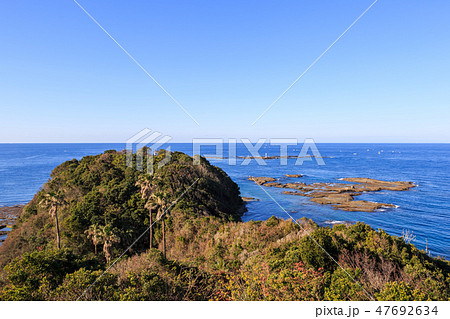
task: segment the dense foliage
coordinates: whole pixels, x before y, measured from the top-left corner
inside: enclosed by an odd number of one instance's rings
[[[0,250],[1,261],[3,269],[0,273],[0,300],[74,300],[82,296],[82,300],[367,300],[373,298],[379,300],[448,300],[450,296],[449,262],[442,259],[434,258],[398,237],[391,236],[381,230],[377,231],[362,223],[321,228],[310,220],[302,219],[299,224],[273,217],[266,221],[239,222],[242,206],[238,188],[223,171],[201,159],[201,165],[194,165],[191,158],[181,153],[173,153],[170,162],[159,168],[157,164],[167,155],[161,151],[155,158],[153,175],[149,176],[125,165],[125,153],[110,151],[103,154],[65,162],[53,171],[51,180],[43,186],[26,208],[18,223]],[[103,271],[137,238],[148,229],[151,217],[154,223],[151,248],[148,231],[107,273]],[[192,188],[179,198],[193,184]]]
[[[138,181],[142,178],[152,185],[154,194],[163,194],[163,208],[168,208],[174,202],[171,212],[181,211],[187,216],[216,216],[226,220],[240,220],[241,210],[243,203],[239,196],[239,188],[221,169],[211,165],[202,157],[199,165],[194,165],[192,158],[180,152],[171,153],[170,162],[158,168],[158,163],[166,157],[164,149],[154,159],[154,174],[149,176],[140,171],[126,165],[126,156],[125,152],[107,151],[101,155],[85,157],[79,161],[75,159],[64,163],[53,170],[51,180],[43,186],[30,203],[25,207],[24,212],[7,240],[1,248],[0,264],[4,264],[22,253],[52,249],[56,248],[56,239],[54,211],[57,210],[62,248],[71,248],[76,255],[84,255],[94,252],[93,234],[89,234],[89,229],[97,228],[111,236],[115,235],[121,241],[116,243],[108,243],[111,256],[115,256],[126,248],[149,227],[149,211],[145,206],[147,201],[142,198]],[[149,247],[149,240],[146,236],[134,248],[135,252]],[[157,241],[161,236],[160,224],[155,224],[155,235]],[[59,208],[52,210],[52,204],[47,204],[49,195]],[[156,208],[152,213],[156,220]],[[143,166],[148,165],[145,159]]]

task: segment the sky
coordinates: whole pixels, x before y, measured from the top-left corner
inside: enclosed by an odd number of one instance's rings
[[[262,117],[252,125],[265,109],[285,90],[372,4],[374,0],[220,1],[201,0],[189,1],[160,0],[156,1],[76,0],[200,125],[197,125],[73,0],[21,1],[0,1],[0,143],[91,142],[123,142],[145,127],[173,137],[173,142],[188,142],[193,138],[250,138],[312,138],[317,142],[393,142],[450,142],[450,23],[448,17],[450,2],[446,0],[380,0]]]

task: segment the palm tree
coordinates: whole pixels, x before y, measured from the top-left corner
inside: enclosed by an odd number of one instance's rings
[[[40,202],[40,206],[46,209],[49,209],[49,212],[54,219],[55,217],[56,231],[57,248],[60,249],[60,235],[58,215],[58,210],[60,206],[64,205],[65,201],[64,200],[64,195],[60,192],[50,192],[46,194],[45,194],[43,199]]]
[[[164,217],[167,205],[166,204],[164,196],[162,193],[156,193],[158,194],[153,194],[152,198],[156,206],[157,208],[158,206],[157,221],[162,218],[162,230],[163,250],[163,254],[165,258],[166,256],[166,246],[165,225],[165,219]]]
[[[93,243],[94,247],[94,252],[96,256],[97,254],[97,245],[101,243],[102,241],[102,231],[98,225],[96,224],[94,224],[90,226],[88,230],[85,231],[85,234],[87,234],[88,239],[91,239]]]
[[[153,223],[152,212],[157,206],[149,199],[153,196],[152,195],[155,190],[155,186],[152,185],[150,177],[146,175],[147,176],[141,176],[141,177],[136,183],[136,185],[140,187],[140,192],[143,199],[146,200],[145,208],[148,209],[149,213],[149,238],[150,244],[149,242],[149,247],[152,248],[153,238],[153,229],[152,225]]]
[[[150,232],[149,237],[150,241],[149,246],[151,249],[153,245],[153,224],[152,211],[157,208],[156,204],[150,201],[147,201],[146,205],[145,203],[145,208],[149,210],[149,232]]]
[[[105,253],[105,257],[107,261],[107,263],[109,263],[111,259],[111,250],[112,244],[121,242],[120,241],[120,237],[116,235],[111,226],[107,225],[102,227],[101,231],[101,235],[103,239],[103,252]]]

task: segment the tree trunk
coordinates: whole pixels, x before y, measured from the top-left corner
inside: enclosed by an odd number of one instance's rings
[[[94,245],[95,249],[94,247],[95,253],[96,256],[97,254],[97,244]]]
[[[163,217],[162,222],[162,228],[163,244],[163,254],[165,258],[166,256],[166,243],[165,226],[165,221]]]
[[[60,248],[60,242],[59,227],[59,223],[58,218],[57,209],[55,209],[55,214],[56,230],[57,247],[59,250]]]
[[[150,232],[149,236],[150,242],[149,246],[151,250],[152,246],[153,230],[152,226],[153,222],[152,217],[152,212],[153,211],[149,210],[150,214],[149,212],[149,223],[150,225],[149,234]]]
[[[111,244],[110,246],[109,242],[105,241],[103,248],[104,254],[105,252],[105,257],[108,264],[109,264],[111,257],[110,250]]]

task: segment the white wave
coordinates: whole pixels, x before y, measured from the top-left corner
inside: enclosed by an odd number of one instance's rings
[[[332,220],[327,220],[329,221],[325,221],[324,223],[329,224],[334,224],[332,225],[337,224],[341,224],[346,223],[346,221]]]
[[[36,158],[43,156],[41,155],[34,155],[36,156],[31,156],[23,158],[23,160],[33,159]]]

